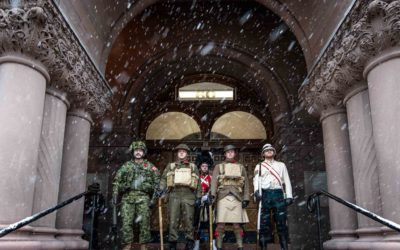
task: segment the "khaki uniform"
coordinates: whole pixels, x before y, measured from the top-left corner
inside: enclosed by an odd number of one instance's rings
[[[178,238],[178,231],[180,223],[182,223],[185,236],[187,240],[193,240],[194,229],[193,225],[195,200],[201,197],[201,190],[199,178],[199,173],[197,168],[193,163],[187,162],[175,162],[167,165],[162,175],[160,183],[160,189],[168,189],[168,203],[169,225],[169,242],[176,242]]]
[[[216,197],[217,205],[216,223],[248,223],[249,221],[246,210],[242,208],[242,201],[249,201],[249,183],[246,170],[242,164],[235,162],[225,162],[215,166],[213,171],[211,189],[211,195]]]

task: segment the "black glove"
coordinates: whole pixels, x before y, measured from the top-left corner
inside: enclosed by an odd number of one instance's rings
[[[212,205],[213,201],[213,197],[210,195],[208,195],[208,198],[206,202],[206,205]]]
[[[248,200],[244,200],[243,202],[242,200],[242,208],[246,208],[248,206],[249,202]]]
[[[255,191],[254,195],[256,199],[257,202],[261,201],[262,197],[258,189],[257,191]]]
[[[163,198],[166,192],[166,190],[164,189],[160,189],[156,191],[156,198]]]
[[[148,204],[148,205],[151,211],[153,209],[155,205],[155,201],[154,200],[150,200]]]
[[[293,198],[288,198],[286,199],[285,200],[285,205],[288,206],[292,204],[293,202]]]
[[[199,208],[200,206],[201,208],[201,198],[199,198],[195,200],[195,207]]]

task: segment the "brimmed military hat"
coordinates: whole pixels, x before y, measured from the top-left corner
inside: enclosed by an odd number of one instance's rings
[[[262,148],[262,152],[261,153],[262,155],[265,151],[270,150],[274,151],[274,153],[276,153],[276,149],[270,144],[269,143],[265,144]]]
[[[141,141],[133,141],[129,148],[130,151],[132,151],[136,149],[142,149],[146,155],[147,151],[147,148],[145,142]]]
[[[226,145],[224,148],[224,152],[228,151],[229,150],[236,150],[236,147],[235,146],[230,144],[231,145]]]
[[[184,144],[181,144],[177,145],[174,149],[174,151],[176,151],[180,149],[187,150],[185,151],[190,152],[190,147],[189,149],[188,145]]]

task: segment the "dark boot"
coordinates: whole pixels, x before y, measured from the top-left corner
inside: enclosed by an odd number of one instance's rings
[[[245,248],[241,247],[238,247],[238,250],[243,250]]]
[[[169,250],[176,250],[177,248],[177,242],[176,241],[174,242],[169,242]]]
[[[260,250],[267,250],[267,243],[268,243],[267,239],[263,236],[261,236],[259,240],[259,242]]]
[[[288,238],[289,237],[280,235],[279,238],[280,245],[282,250],[286,250],[290,249],[288,247]]]
[[[192,240],[187,240],[185,247],[185,250],[193,250],[194,248],[194,241]]]

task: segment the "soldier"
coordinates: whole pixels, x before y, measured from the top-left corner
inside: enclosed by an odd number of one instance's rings
[[[123,250],[131,249],[133,238],[133,227],[134,223],[138,223],[140,229],[139,242],[141,245],[141,249],[146,249],[146,243],[150,242],[151,238],[150,231],[150,218],[151,208],[155,205],[157,197],[156,192],[156,188],[160,180],[160,174],[157,168],[150,162],[145,159],[144,158],[147,152],[147,149],[145,143],[141,141],[134,141],[130,146],[129,150],[133,152],[133,157],[134,159],[127,162],[119,169],[114,179],[113,186],[113,202],[115,207],[118,195],[122,195],[122,205],[121,209],[122,221],[122,240]]]
[[[288,234],[286,210],[286,206],[287,206],[293,203],[292,189],[287,169],[284,163],[274,160],[276,152],[275,148],[270,144],[265,144],[262,149],[262,154],[264,158],[264,161],[256,165],[255,169],[253,182],[255,193],[255,197],[257,201],[261,201],[260,228],[260,238],[259,243],[262,249],[265,250],[268,242],[272,241],[272,232],[273,228],[271,224],[270,213],[272,211],[277,228],[281,249],[288,250]]]
[[[189,162],[188,157],[190,150],[186,144],[179,144],[175,149],[177,152],[177,162],[169,163],[165,169],[161,178],[160,185],[160,190],[166,190],[168,197],[169,229],[169,241],[170,249],[175,250],[177,245],[179,224],[182,222],[186,240],[186,245],[185,249],[192,250],[194,246],[194,230],[193,226],[194,212],[194,206],[200,206],[201,200],[201,192],[198,169],[194,163]]]
[[[209,229],[209,218],[210,218],[208,206],[209,206],[209,194],[211,183],[211,176],[209,172],[209,168],[213,166],[213,161],[210,152],[204,151],[203,150],[202,154],[197,157],[196,162],[200,170],[200,174],[201,192],[202,196],[201,201],[201,208],[196,209],[195,216],[196,237],[195,246],[194,250],[198,250],[200,247],[200,239],[204,239],[203,234],[205,230]]]
[[[223,237],[225,227],[225,223],[233,223],[235,238],[239,250],[243,250],[243,232],[241,224],[249,222],[245,208],[249,205],[249,185],[246,170],[243,165],[235,160],[236,153],[234,145],[227,145],[224,149],[225,160],[223,163],[216,165],[213,171],[211,189],[211,194],[214,200],[216,199],[217,204],[216,209],[217,213],[216,218],[217,227],[214,234],[217,242],[217,249],[222,249]]]

